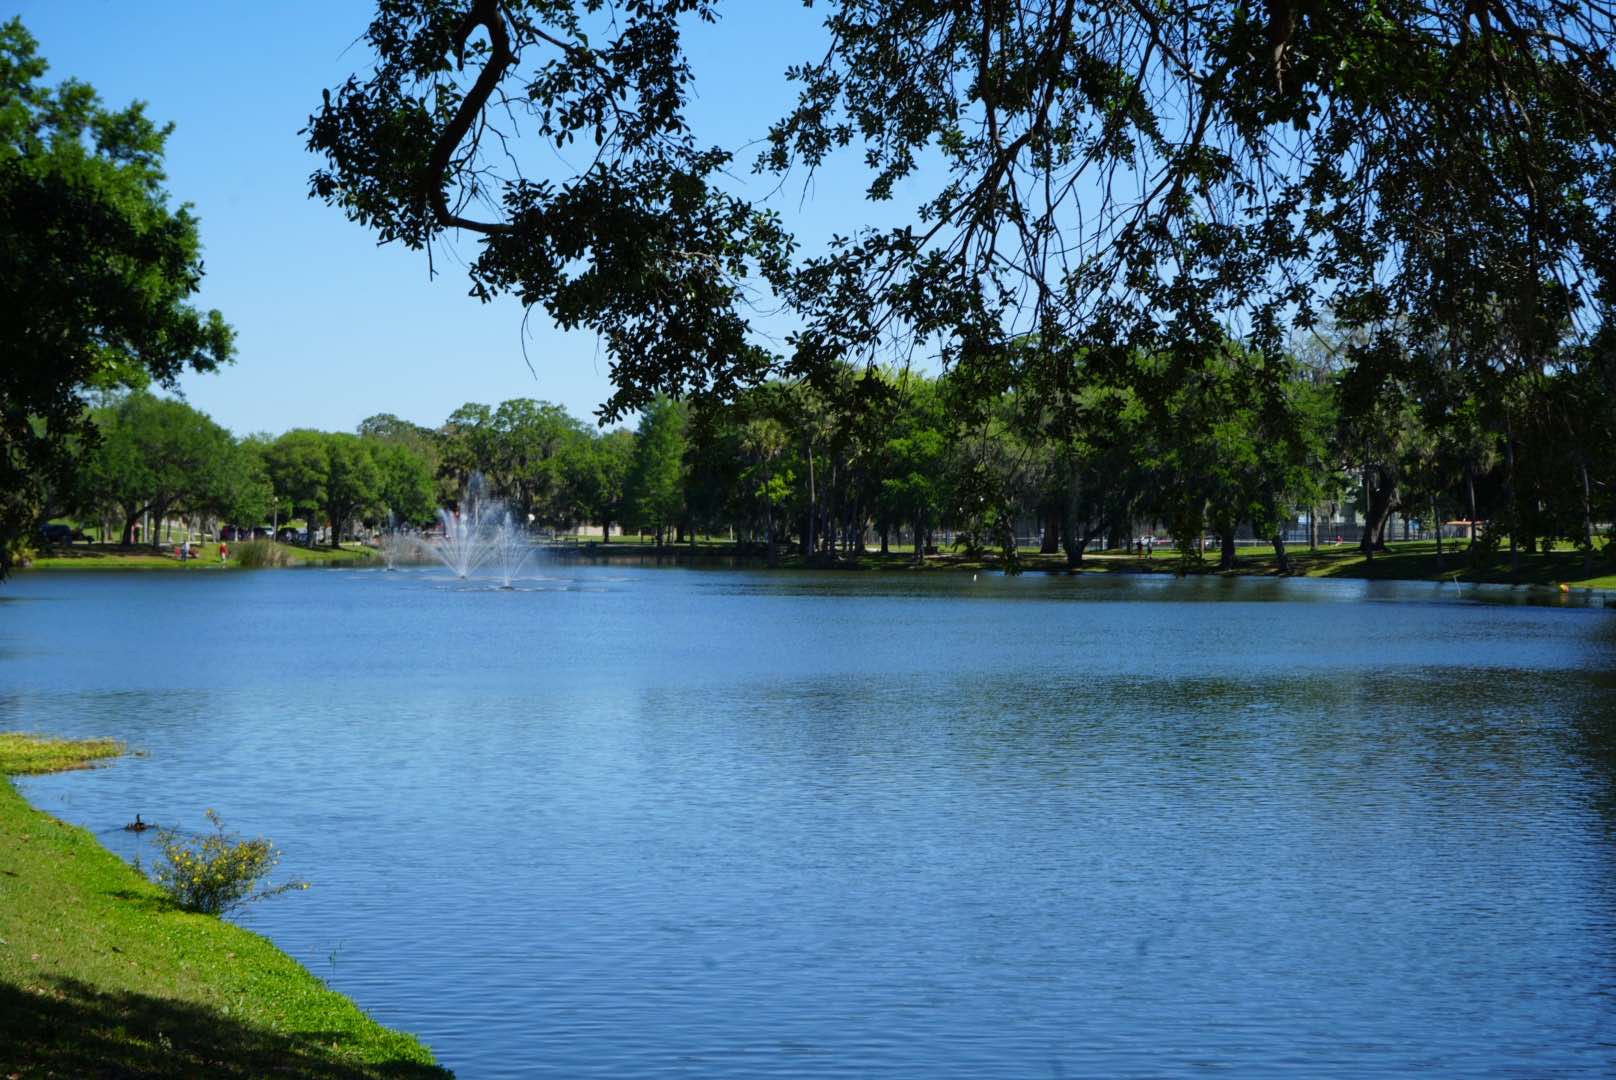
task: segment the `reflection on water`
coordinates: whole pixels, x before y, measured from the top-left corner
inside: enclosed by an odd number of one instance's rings
[[[196,826],[210,804],[232,825],[272,835],[315,889],[250,911],[246,918],[385,1022],[420,1033],[460,1075],[931,1077],[1300,1073],[1608,1075],[1615,1060],[1616,619],[1585,605],[1532,604],[1511,591],[1460,602],[1428,586],[1358,583],[936,575],[829,575],[545,565],[517,592],[462,589],[426,572],[20,578],[15,591],[35,601],[0,610],[0,728],[118,735],[149,752],[100,771],[24,781],[29,797],[123,849],[141,841],[114,828],[131,817]]]

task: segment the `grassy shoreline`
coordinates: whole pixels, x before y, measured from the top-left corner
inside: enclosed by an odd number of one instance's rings
[[[1432,541],[1399,541],[1367,560],[1354,546],[1291,547],[1291,577],[1448,582],[1555,587],[1563,584],[1576,589],[1616,590],[1616,564],[1601,550],[1591,561],[1590,573],[1583,573],[1581,552],[1522,553],[1519,580],[1510,579],[1508,550],[1499,554],[1490,568],[1470,568],[1463,547],[1449,542],[1440,561]],[[1117,551],[1087,553],[1080,567],[1069,571],[1064,554],[1043,554],[1027,548],[1017,553],[1024,573],[1138,573],[1222,576],[1280,576],[1271,547],[1244,547],[1233,570],[1220,570],[1215,550],[1199,563],[1186,564],[1171,550],[1157,550],[1151,558]],[[617,542],[551,546],[554,554],[586,561],[638,560],[700,563],[715,560],[734,560],[750,567],[762,567],[763,555],[722,544],[656,548],[652,545]],[[780,569],[828,568],[863,571],[999,571],[1003,561],[996,551],[978,557],[952,552],[929,556],[917,566],[907,551],[883,555],[871,552],[854,560],[831,563],[806,560],[799,554],[781,554],[777,562]]]
[[[262,936],[212,917],[186,912],[85,830],[73,827],[29,806],[5,774],[91,767],[94,759],[122,752],[118,744],[103,739],[84,743],[0,733],[0,1076],[252,1077],[282,1075],[350,1080],[387,1077],[440,1078],[452,1075],[435,1065],[430,1051],[413,1036],[383,1028]]]
[[[379,558],[371,549],[352,546],[338,548],[312,547],[268,541],[251,541],[230,545],[229,561],[219,559],[219,544],[192,544],[193,558],[182,561],[169,549],[155,549],[148,545],[82,544],[54,546],[44,549],[16,572],[59,570],[105,571],[110,570],[162,570],[200,572],[255,568],[241,563],[242,550],[249,545],[263,545],[272,556],[271,565],[286,567],[364,566],[379,562]]]
[[[1507,550],[1498,554],[1489,568],[1471,568],[1462,543],[1448,543],[1440,560],[1430,540],[1389,543],[1388,550],[1367,560],[1355,547],[1325,545],[1312,552],[1304,546],[1290,548],[1291,576],[1493,584],[1616,590],[1616,565],[1603,550],[1596,553],[1585,573],[1580,552],[1522,553],[1519,580],[1511,579]],[[757,569],[766,565],[766,558],[754,548],[725,541],[704,540],[696,545],[656,546],[628,541],[543,544],[540,549],[558,558],[591,561],[627,560],[684,563],[729,562]],[[199,557],[186,562],[143,548],[86,545],[56,549],[36,559],[28,570],[158,570],[213,571],[240,568],[233,553],[230,563],[220,563],[216,545],[198,545]],[[1186,564],[1169,550],[1158,550],[1151,559],[1119,551],[1086,554],[1079,573],[1161,573],[1232,576],[1280,576],[1270,547],[1244,547],[1233,570],[1220,571],[1215,551],[1198,564]],[[976,557],[948,550],[915,564],[909,551],[895,550],[885,556],[871,551],[852,560],[809,560],[796,553],[780,553],[778,568],[874,571],[998,571],[1002,561],[996,551]],[[379,555],[366,548],[312,548],[275,543],[275,563],[283,567],[380,565]],[[1025,572],[1069,573],[1064,556],[1023,549],[1018,556]]]

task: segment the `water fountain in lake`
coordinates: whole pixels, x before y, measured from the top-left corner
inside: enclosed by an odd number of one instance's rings
[[[384,561],[386,569],[390,571],[396,570],[400,564],[414,561],[420,554],[422,543],[418,536],[413,533],[392,528],[384,532],[378,541],[378,549]]]
[[[533,546],[525,530],[502,503],[489,503],[483,498],[481,477],[474,474],[465,492],[458,512],[441,507],[438,512],[443,534],[427,546],[449,570],[462,579],[470,578],[484,563],[492,565],[504,588],[509,588],[533,550]]]

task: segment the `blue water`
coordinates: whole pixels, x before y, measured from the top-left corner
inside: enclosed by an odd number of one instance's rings
[[[152,844],[118,828],[133,817],[199,829],[210,805],[235,829],[272,837],[311,888],[249,909],[242,917],[385,1023],[418,1033],[461,1077],[880,1077],[1612,1075],[1616,1065],[1616,614],[1581,602],[1521,603],[1524,593],[1354,582],[780,573],[544,565],[515,592],[465,586],[436,573],[360,571],[18,576],[0,591],[0,728],[118,736],[138,751],[103,770],[20,781],[35,804],[90,828],[127,855]]]

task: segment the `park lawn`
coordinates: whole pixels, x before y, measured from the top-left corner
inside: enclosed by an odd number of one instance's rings
[[[195,559],[183,563],[169,553],[155,551],[149,546],[133,546],[76,544],[69,546],[52,546],[41,549],[26,567],[21,567],[18,571],[63,569],[84,570],[167,569],[175,570],[220,569],[216,550],[211,560]]]
[[[183,561],[173,555],[171,547],[158,551],[146,545],[123,546],[117,545],[77,544],[44,548],[27,569],[44,570],[144,570],[151,569],[191,571],[235,569],[239,544],[230,544],[232,555],[228,563],[220,562],[218,544],[192,544],[193,559]],[[284,554],[286,563],[296,566],[364,565],[377,558],[372,550],[361,546],[347,546],[335,549],[275,543],[276,550]]]
[[[428,1049],[412,1036],[383,1028],[263,937],[212,917],[186,912],[90,834],[30,807],[7,778],[0,776],[0,1077],[118,1076],[247,1078],[274,1075],[352,1080],[386,1077],[446,1077]],[[87,766],[92,758],[119,752],[118,744],[103,740],[80,744],[0,733],[0,775]]]
[[[1353,545],[1325,546],[1311,553],[1305,545],[1288,547],[1294,576],[1380,580],[1447,581],[1494,584],[1516,584],[1556,587],[1562,583],[1574,588],[1616,589],[1616,567],[1602,550],[1595,553],[1589,573],[1584,574],[1582,554],[1569,548],[1546,553],[1522,553],[1519,578],[1511,580],[1508,548],[1498,554],[1490,568],[1476,571],[1469,566],[1463,542],[1444,542],[1444,556],[1439,562],[1434,541],[1390,542],[1388,550],[1368,559]],[[1233,575],[1269,575],[1277,573],[1275,556],[1271,548],[1241,547]],[[1174,571],[1180,566],[1174,552],[1158,552],[1154,561],[1131,558],[1130,566],[1160,572]],[[1210,550],[1199,572],[1218,573],[1217,553]]]

